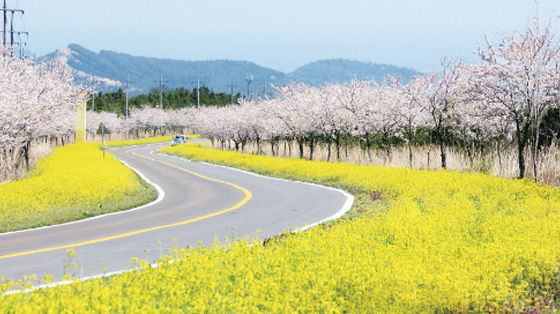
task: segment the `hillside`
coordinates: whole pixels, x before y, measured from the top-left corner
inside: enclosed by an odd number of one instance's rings
[[[303,66],[288,74],[290,78],[299,81],[305,82],[310,85],[319,86],[325,83],[347,82],[355,78],[360,81],[373,79],[378,82],[382,82],[387,76],[400,77],[403,82],[407,82],[413,78],[416,73],[413,69],[403,68],[390,65],[369,63],[348,60],[346,59],[334,59],[332,60],[324,60],[313,62]]]
[[[58,58],[63,60],[75,70],[76,82],[91,86],[94,74],[96,82],[96,89],[107,92],[116,90],[124,85],[128,78],[131,83],[131,95],[148,92],[152,88],[159,88],[159,81],[161,77],[166,88],[174,89],[180,87],[191,89],[195,88],[199,78],[201,84],[216,92],[231,92],[232,81],[235,94],[240,93],[245,96],[248,90],[247,75],[252,75],[253,79],[250,86],[251,97],[262,96],[265,90],[269,96],[272,91],[270,84],[282,85],[292,81],[299,81],[312,85],[319,86],[327,82],[346,82],[355,77],[360,80],[365,79],[374,79],[381,82],[387,75],[401,76],[405,82],[415,74],[414,70],[387,65],[382,65],[342,59],[317,61],[303,66],[288,74],[245,61],[220,60],[206,61],[189,61],[143,57],[103,50],[97,53],[78,45],[72,44],[40,58],[37,61],[42,62]]]

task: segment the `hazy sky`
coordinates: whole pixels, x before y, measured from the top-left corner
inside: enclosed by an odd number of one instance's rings
[[[15,26],[29,32],[28,49],[40,56],[75,42],[93,51],[108,50],[142,56],[188,60],[214,60],[219,59],[246,60],[287,73],[306,63],[323,59],[341,58],[410,67],[422,71],[438,70],[441,57],[474,59],[471,52],[484,43],[484,34],[488,33],[493,42],[497,42],[501,35],[524,30],[530,17],[535,15],[535,0],[271,0],[84,0],[7,0],[8,8],[24,9],[25,15],[15,18]],[[541,20],[551,23],[558,32],[560,9],[560,0],[539,0]]]

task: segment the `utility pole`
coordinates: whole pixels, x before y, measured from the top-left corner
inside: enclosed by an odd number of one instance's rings
[[[95,106],[94,104],[95,100],[95,84],[100,81],[95,80],[95,75],[92,75],[92,91],[93,89],[92,98],[92,103],[91,110],[93,113]]]
[[[6,47],[7,45],[7,11],[6,0],[4,0],[3,11],[3,22],[4,20],[3,27],[3,46]]]
[[[197,109],[200,108],[200,80],[198,76],[197,77]]]
[[[233,107],[234,101],[234,87],[233,78],[231,84],[232,85],[228,85],[226,86],[231,87],[231,104]]]
[[[14,34],[20,35],[23,34],[28,35],[28,32],[19,31],[15,31],[13,23],[14,23],[14,15],[17,13],[25,14],[23,10],[15,9],[7,9],[7,0],[4,0],[2,9],[3,13],[3,46],[6,47],[8,46],[8,41],[7,37],[9,31],[10,34],[10,40],[9,44],[11,48],[15,44],[14,39]],[[10,30],[8,31],[7,27],[8,21],[8,12],[12,13],[11,14],[10,25]],[[20,41],[16,43],[19,44],[21,49],[22,42]],[[19,55],[22,55],[21,51]],[[12,53],[13,55],[13,50]]]
[[[251,74],[248,74],[246,77],[247,85],[248,83],[247,88],[247,100],[251,99],[250,98],[250,85],[254,78],[255,77]]]
[[[264,82],[263,89],[264,87],[263,92],[263,99],[267,99],[266,86],[266,79]]]
[[[129,78],[127,74],[127,79],[125,85],[125,119],[128,119],[128,107],[129,91],[130,85],[136,82],[131,82],[130,83]]]
[[[160,76],[160,81],[159,79],[160,87],[160,103],[159,105],[160,109],[163,109],[162,98],[163,83],[165,82],[169,82],[168,80],[164,81],[163,80],[161,74]],[[159,81],[155,81],[153,82],[157,82]]]
[[[197,83],[196,81],[197,85],[197,109],[200,108],[200,83],[204,84],[206,82],[200,82],[200,80],[197,74]],[[194,83],[193,81],[192,83]]]

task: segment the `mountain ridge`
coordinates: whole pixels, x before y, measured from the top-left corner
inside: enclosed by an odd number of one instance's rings
[[[306,64],[287,74],[291,77],[297,78],[306,81],[308,84],[316,86],[326,83],[339,83],[341,78],[346,78],[346,81],[353,79],[360,81],[373,79],[377,82],[381,82],[389,75],[396,78],[400,77],[407,81],[414,77],[418,72],[412,69],[398,67],[393,65],[372,63],[340,58],[330,59],[320,60]],[[332,77],[332,81],[326,80]]]
[[[355,78],[359,80],[374,79],[380,83],[387,75],[399,77],[405,82],[411,79],[417,72],[411,69],[391,65],[357,61],[342,58],[316,61],[304,65],[288,73],[261,66],[249,61],[237,61],[224,59],[218,60],[194,61],[138,56],[106,50],[97,53],[76,44],[71,44],[58,50],[38,58],[39,63],[59,58],[73,69],[77,83],[91,86],[95,75],[95,90],[105,92],[114,91],[125,86],[126,81],[131,82],[131,94],[147,93],[151,88],[159,88],[160,78],[165,88],[172,89],[182,87],[189,89],[196,88],[198,83],[216,92],[231,92],[233,86],[234,94],[246,95],[250,93],[252,98],[272,95],[270,85],[284,85],[292,81],[302,82],[317,87],[326,83],[348,82]],[[251,83],[247,78],[251,75]]]

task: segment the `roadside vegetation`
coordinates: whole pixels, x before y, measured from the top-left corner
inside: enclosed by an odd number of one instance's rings
[[[550,313],[557,309],[558,285],[558,253],[560,249],[560,228],[556,223],[560,215],[560,195],[557,189],[524,180],[507,180],[479,174],[377,167],[249,155],[214,150],[191,144],[183,144],[160,151],[173,155],[246,169],[268,175],[319,183],[346,189],[357,196],[357,206],[342,219],[296,234],[287,233],[265,241],[254,239],[227,239],[208,248],[170,248],[160,260],[157,268],[150,266],[151,261],[132,259],[131,266],[140,268],[121,275],[82,281],[76,280],[69,285],[37,290],[31,293],[0,296],[1,311],[60,312],[177,312],[236,313],[266,312],[281,313],[307,312],[350,313],[440,313],[532,312]],[[4,282],[3,289],[12,288],[13,282]]]
[[[99,143],[82,143],[69,145],[57,148],[28,173],[25,178],[0,185],[0,232],[6,232],[62,223],[132,208],[148,203],[157,197],[157,193],[154,188],[143,181],[139,176],[108,153],[104,156]],[[107,142],[107,147],[121,147],[127,145],[134,145],[172,141],[170,136],[138,140]]]

